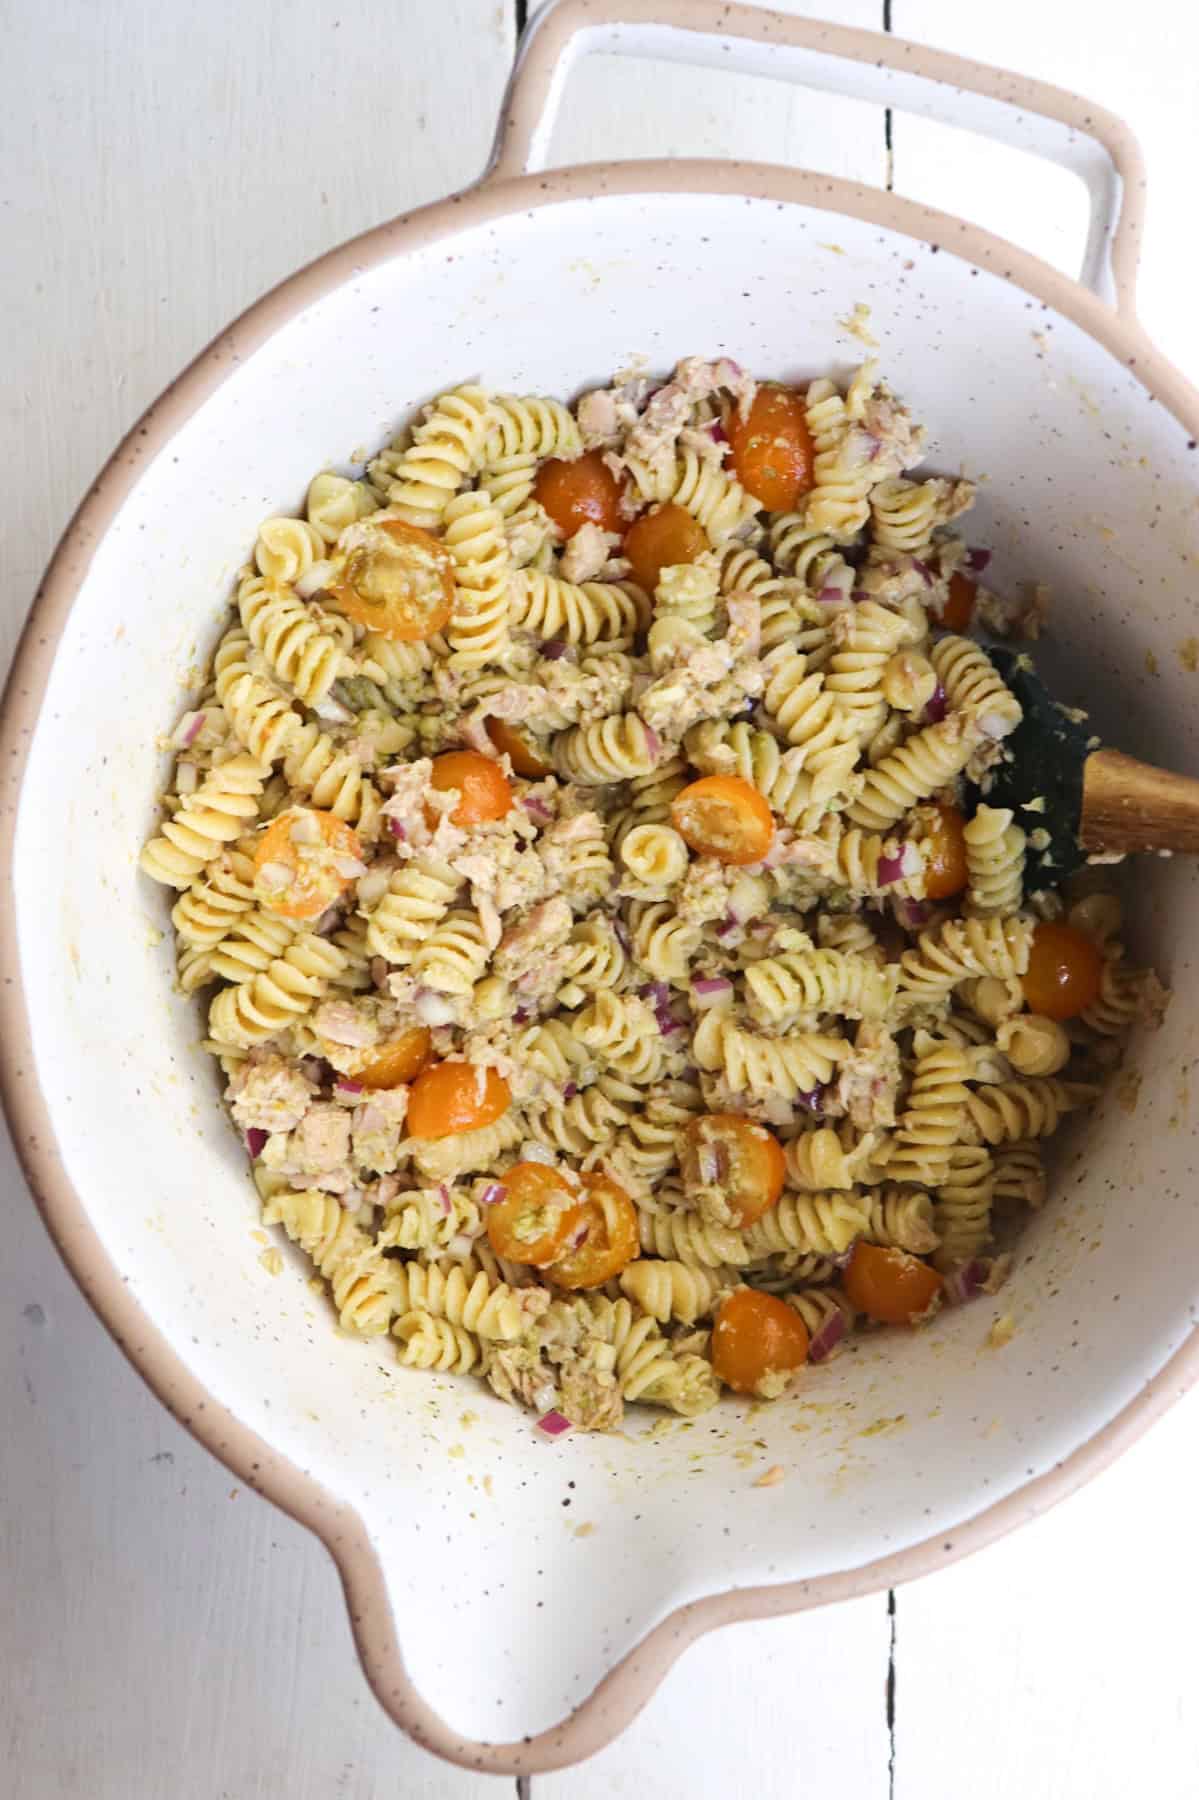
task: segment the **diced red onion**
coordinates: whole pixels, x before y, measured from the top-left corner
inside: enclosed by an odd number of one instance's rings
[[[826,604],[838,603],[844,601],[845,595],[842,587],[834,585],[829,585],[822,588],[817,597],[820,602]]]
[[[904,898],[899,898],[894,903],[895,916],[902,927],[906,930],[912,931],[922,929],[928,922],[930,915],[930,909],[926,902]]]
[[[576,1096],[579,1090],[577,1084],[573,1081],[565,1084],[563,1091],[563,1100],[568,1101]]]
[[[843,1312],[838,1308],[830,1314],[810,1340],[808,1358],[810,1362],[817,1363],[829,1359],[846,1335],[846,1322]]]
[[[205,718],[203,711],[185,714],[172,740],[179,747],[190,747],[196,740],[204,726]]]
[[[694,1003],[699,1010],[707,1010],[727,999],[733,992],[733,983],[725,978],[698,978],[692,981],[691,990]]]
[[[851,599],[858,603],[871,598],[870,591],[862,588],[855,588],[851,590]]]
[[[623,919],[618,916],[613,921],[614,932],[623,949],[627,951],[631,950],[631,939],[626,925]]]
[[[925,707],[923,717],[928,723],[939,723],[946,717],[948,707],[947,693],[943,684],[938,678],[932,694]]]
[[[903,846],[898,853],[880,855],[877,866],[879,887],[887,886],[904,878],[905,872]]]
[[[522,801],[524,808],[531,817],[543,823],[550,821],[553,816],[551,811],[540,797],[534,794],[527,794]]]
[[[444,1182],[438,1185],[438,1198],[440,1210],[443,1216],[449,1216],[451,1208],[450,1190]]]
[[[551,1438],[557,1437],[572,1429],[572,1422],[559,1411],[551,1409],[541,1416],[537,1421],[537,1428]]]
[[[983,1290],[990,1271],[990,1263],[982,1259],[974,1259],[962,1264],[945,1277],[943,1291],[947,1302],[954,1305],[963,1304],[977,1297]]]
[[[590,1225],[585,1223],[578,1226],[567,1242],[567,1248],[572,1251],[581,1247],[588,1239],[590,1232]]]
[[[977,547],[970,547],[967,552],[966,559],[966,565],[973,573],[983,573],[992,559],[993,552],[989,549]]]
[[[797,1091],[793,1097],[795,1104],[814,1114],[822,1114],[824,1099],[827,1091],[825,1086],[821,1085],[809,1091]]]
[[[261,1154],[267,1142],[268,1133],[260,1128],[249,1128],[246,1133],[246,1145],[248,1152],[252,1159],[257,1159]]]
[[[659,981],[642,986],[638,991],[640,997],[648,1000],[655,1009],[668,1003],[670,995],[669,987],[667,983]]]
[[[492,1182],[487,1185],[478,1196],[478,1202],[480,1206],[488,1207],[499,1203],[506,1198],[507,1189],[502,1183]]]
[[[652,759],[656,762],[661,752],[661,741],[656,732],[647,725],[645,729],[646,739],[646,746]]]
[[[523,1023],[527,1021],[531,1015],[531,1009],[524,1005],[520,1005],[514,1010],[513,1018],[515,1023]]]
[[[871,447],[869,453],[868,460],[872,462],[876,460],[881,453],[883,446],[883,442],[881,438],[873,434],[868,434],[871,439]]]
[[[406,841],[407,835],[406,828],[398,818],[388,816],[387,822],[391,835],[399,841]]]
[[[545,660],[557,660],[564,656],[568,648],[567,642],[561,640],[546,640],[539,646],[539,653]]]
[[[345,1076],[339,1077],[335,1085],[337,1092],[348,1095],[358,1095],[364,1092],[363,1084]]]
[[[912,557],[912,564],[920,573],[927,587],[932,587],[934,583],[934,573],[928,564],[919,558]]]
[[[725,939],[731,935],[740,928],[741,922],[730,912],[715,928],[715,934],[718,938]]]
[[[718,419],[709,426],[709,435],[716,443],[724,443],[728,442],[727,434],[723,425]]]

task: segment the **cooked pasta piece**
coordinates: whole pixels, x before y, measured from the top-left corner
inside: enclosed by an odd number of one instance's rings
[[[347,658],[337,639],[319,626],[306,606],[289,590],[266,578],[256,577],[244,579],[237,594],[241,620],[251,640],[278,678],[290,686],[304,703],[315,708],[326,698],[335,680],[347,666]]]
[[[813,1032],[797,1033],[775,1038],[763,1037],[732,1023],[722,1008],[706,1012],[695,1029],[692,1048],[696,1063],[701,1069],[722,1071],[730,1089],[759,1099],[810,1092],[827,1084],[836,1065],[848,1052],[847,1040],[833,1034]]]
[[[500,415],[483,388],[469,384],[440,396],[429,410],[426,419],[412,431],[412,444],[404,450],[386,453],[370,466],[371,479],[388,500],[390,515],[412,525],[429,530],[439,527],[450,499],[483,462],[490,435],[498,426]]]
[[[187,889],[223,845],[242,835],[248,821],[256,818],[266,770],[248,754],[240,754],[210,770],[194,793],[185,796],[174,816],[164,823],[161,832],[144,847],[139,860],[144,872],[160,883],[182,890]]]
[[[1099,1091],[1072,1074],[1115,1064],[1131,1031],[1158,1022],[1168,997],[1153,973],[1129,963],[1108,873],[1079,871],[1064,890],[1023,893],[1027,819],[979,800],[1022,713],[996,662],[956,624],[977,563],[952,530],[974,487],[950,476],[910,477],[926,436],[867,361],[843,388],[823,377],[790,394],[765,389],[728,358],[686,357],[664,384],[631,370],[577,402],[493,392],[472,381],[439,394],[356,480],[327,468],[312,477],[301,517],[268,517],[234,583],[235,611],[169,740],[177,755],[141,867],[171,892],[178,989],[205,997],[208,1038],[265,1210],[309,1256],[348,1332],[392,1336],[402,1365],[477,1375],[497,1397],[589,1430],[618,1428],[626,1403],[654,1403],[690,1419],[716,1403],[715,1317],[727,1296],[780,1295],[808,1329],[811,1384],[858,1323],[840,1281],[883,1249],[930,1260],[956,1301],[977,1290],[995,1213],[1009,1230],[1046,1199],[1042,1143]],[[285,917],[267,891],[271,825],[295,807],[309,820],[313,917]],[[1032,943],[1039,921],[1064,921],[1100,950],[1088,990],[1042,997]],[[799,418],[812,438],[811,488],[760,478],[759,417]],[[376,555],[390,537],[381,631],[358,622],[341,571],[348,555]],[[428,557],[441,559],[428,638],[385,636],[422,627],[403,590]],[[767,513],[749,486],[791,502]]]
[[[266,1201],[263,1211],[264,1224],[282,1224],[287,1233],[310,1257],[318,1273],[328,1282],[343,1329],[361,1335],[375,1335],[387,1332],[395,1307],[390,1268],[365,1231],[354,1222],[336,1197],[314,1190],[295,1191],[281,1187]]]
[[[525,569],[514,572],[509,591],[509,623],[545,640],[562,640],[577,645],[627,639],[647,624],[649,609],[648,597],[631,582],[588,582],[574,585],[553,575]]]
[[[884,1019],[894,1004],[900,970],[896,964],[880,968],[874,961],[843,951],[821,949],[795,952],[765,958],[750,965],[745,975],[749,1013],[757,1022],[785,1030],[799,1022],[813,1023],[822,1016],[831,1014],[846,1018]]]
[[[391,877],[387,892],[368,917],[367,940],[372,953],[394,964],[407,964],[449,910],[461,886],[459,878],[449,866],[430,857],[421,857],[400,869]]]
[[[968,908],[975,915],[1004,915],[1016,913],[1022,905],[1025,834],[1013,821],[1013,814],[1007,809],[996,809],[981,803],[963,831],[969,884]]]
[[[295,939],[266,969],[216,995],[209,1013],[209,1032],[214,1041],[247,1048],[272,1037],[297,1018],[310,1011],[323,994],[331,977],[344,966],[344,957],[336,947],[308,932]]]

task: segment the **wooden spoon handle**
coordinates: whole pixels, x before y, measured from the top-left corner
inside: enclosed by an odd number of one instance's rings
[[[1085,852],[1125,853],[1166,849],[1187,853],[1199,853],[1199,780],[1164,771],[1116,751],[1104,749],[1089,755],[1084,766],[1082,800],[1078,839]]]

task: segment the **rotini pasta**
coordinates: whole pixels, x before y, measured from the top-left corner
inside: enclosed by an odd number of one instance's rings
[[[477,1374],[496,1396],[588,1429],[614,1429],[633,1402],[697,1416],[717,1401],[731,1320],[780,1295],[808,1329],[812,1382],[857,1326],[855,1270],[928,1258],[952,1304],[1003,1277],[1007,1233],[1046,1198],[1042,1142],[1099,1091],[1085,1076],[1114,1063],[1130,1030],[1157,1022],[1167,997],[1152,971],[1128,963],[1108,873],[1080,872],[1065,891],[1023,892],[1027,818],[981,800],[1021,708],[983,647],[941,626],[966,554],[952,527],[974,490],[953,477],[910,478],[925,436],[868,362],[844,388],[822,378],[759,413],[756,382],[728,359],[685,358],[663,386],[632,372],[572,405],[465,384],[440,395],[355,480],[325,468],[310,481],[301,518],[267,518],[234,584],[235,612],[169,741],[177,756],[141,867],[171,892],[178,989],[203,996],[228,1110],[250,1157],[264,1212],[308,1255],[347,1331],[384,1342],[407,1368]],[[1064,1022],[1037,992],[1037,921],[1064,919],[1101,950],[1098,994]],[[787,510],[767,513],[757,498],[761,418],[800,419],[811,435],[813,487]],[[608,498],[581,529],[573,502],[601,486]],[[965,890],[955,890],[955,813],[962,818]],[[783,1373],[766,1369],[753,1392],[776,1397]]]

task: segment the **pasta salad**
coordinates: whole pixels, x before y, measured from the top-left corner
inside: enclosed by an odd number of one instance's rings
[[[552,1431],[615,1428],[628,1401],[698,1415],[726,1388],[772,1399],[871,1325],[914,1327],[1004,1280],[1011,1221],[1046,1197],[1042,1147],[1066,1115],[1091,1103],[1130,1026],[1160,1014],[1164,992],[1123,950],[1119,901],[1094,869],[1063,890],[1025,891],[1025,852],[1038,818],[987,805],[987,785],[1021,709],[970,627],[1018,634],[1021,614],[982,584],[987,561],[952,530],[974,496],[966,479],[913,477],[926,435],[868,362],[847,384],[758,382],[731,360],[688,358],[662,383],[630,370],[571,405],[465,385],[442,395],[356,479],[323,471],[310,483],[304,515],[265,521],[201,692],[172,735],[173,779],[141,868],[171,889],[181,990],[202,995],[229,1113],[250,1157],[264,1215],[307,1253],[346,1333],[390,1337],[405,1366],[476,1374]]]

